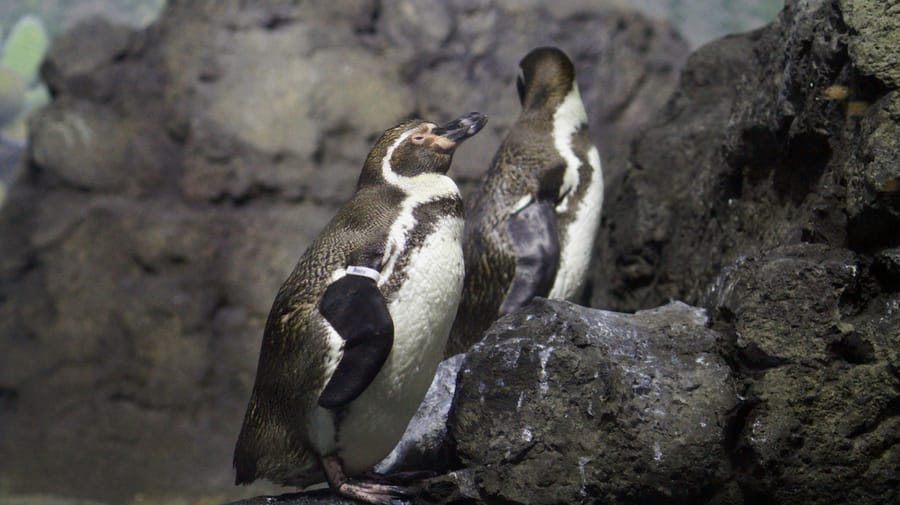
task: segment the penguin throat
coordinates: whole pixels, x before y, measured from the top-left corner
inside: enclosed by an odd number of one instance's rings
[[[382,177],[386,183],[399,189],[404,193],[405,197],[401,203],[399,213],[389,232],[388,241],[383,260],[385,266],[382,270],[382,278],[387,279],[391,277],[400,255],[407,247],[407,242],[410,233],[417,223],[413,213],[417,207],[444,198],[459,198],[459,189],[451,178],[440,173],[428,172],[409,177],[398,174],[391,165],[391,159],[396,148],[404,142],[411,132],[406,132],[399,137],[388,149],[382,161]]]

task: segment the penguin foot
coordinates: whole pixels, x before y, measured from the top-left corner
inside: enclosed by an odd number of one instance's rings
[[[322,457],[322,466],[325,472],[330,488],[342,496],[375,505],[400,505],[410,503],[407,499],[412,496],[407,488],[374,481],[358,480],[348,478],[344,473],[340,459],[336,455]]]
[[[343,496],[376,505],[399,505],[408,503],[409,493],[404,487],[361,481],[348,480],[334,489],[337,493]]]
[[[366,474],[366,479],[373,482],[386,484],[401,485],[401,486],[408,485],[414,482],[432,478],[438,475],[437,472],[425,470],[420,471],[409,471],[397,472],[385,474],[372,471]]]

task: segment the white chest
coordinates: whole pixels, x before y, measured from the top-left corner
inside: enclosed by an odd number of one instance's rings
[[[437,222],[433,231],[425,240],[421,247],[404,254],[411,254],[405,270],[406,280],[387,302],[394,324],[394,339],[392,351],[382,369],[368,388],[350,404],[336,434],[336,447],[348,473],[356,473],[368,470],[386,456],[398,442],[425,395],[440,361],[459,302],[464,274],[462,246],[463,220],[456,217],[444,217]]]

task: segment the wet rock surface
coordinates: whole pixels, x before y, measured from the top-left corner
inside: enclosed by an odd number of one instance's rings
[[[508,503],[573,503],[599,501],[603,503],[697,502],[722,493],[731,471],[726,452],[727,419],[739,402],[729,367],[718,352],[719,336],[706,327],[705,311],[677,303],[631,315],[588,309],[557,301],[536,301],[529,307],[497,322],[481,343],[468,353],[460,371],[450,425],[460,461],[472,471],[480,497]]]
[[[446,359],[441,363],[425,398],[396,448],[375,468],[376,472],[387,474],[402,472],[413,472],[423,470],[439,473],[445,472],[457,466],[456,457],[452,447],[453,443],[447,424],[449,412],[455,395],[458,372],[464,360],[464,354],[459,354]]]

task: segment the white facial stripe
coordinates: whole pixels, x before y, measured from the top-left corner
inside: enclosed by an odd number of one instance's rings
[[[554,114],[553,121],[553,137],[555,147],[565,161],[566,165],[560,195],[561,196],[575,188],[579,182],[578,169],[581,163],[572,147],[573,137],[580,127],[587,124],[587,117],[576,82]],[[567,196],[556,209],[561,212],[566,211],[569,199]]]
[[[391,163],[391,159],[395,150],[401,144],[413,133],[414,129],[408,130],[410,131],[405,132],[388,148],[385,156],[382,162],[382,175],[386,181],[390,184],[399,186],[401,177],[393,169]]]

